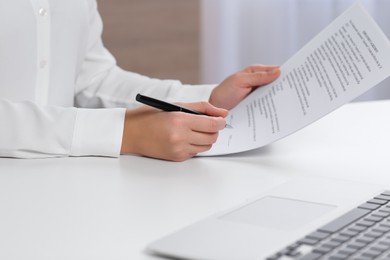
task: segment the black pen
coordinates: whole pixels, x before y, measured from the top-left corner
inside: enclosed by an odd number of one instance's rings
[[[208,115],[201,112],[189,109],[173,104],[153,98],[139,94],[137,94],[136,99],[139,102],[164,111],[171,112],[181,112],[198,115]],[[231,128],[233,127],[227,124],[226,124],[225,128]]]

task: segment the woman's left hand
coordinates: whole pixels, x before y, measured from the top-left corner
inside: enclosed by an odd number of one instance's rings
[[[255,65],[251,65],[243,70],[236,73],[232,75],[227,78],[219,85],[214,89],[210,97],[209,102],[215,106],[218,107],[230,110],[234,107],[242,100],[247,96],[255,89],[260,86],[265,85],[273,81],[279,77],[281,72],[279,66]]]

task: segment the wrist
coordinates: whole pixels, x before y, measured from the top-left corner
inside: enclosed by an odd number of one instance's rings
[[[134,137],[136,134],[136,128],[133,124],[134,119],[136,112],[135,110],[127,110],[125,114],[124,126],[123,131],[122,141],[121,150],[121,154],[132,154],[136,153],[135,142],[134,143],[135,138]]]

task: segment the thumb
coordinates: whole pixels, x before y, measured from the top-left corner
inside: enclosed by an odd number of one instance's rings
[[[222,108],[218,108],[212,105],[208,102],[198,102],[194,103],[189,103],[181,104],[182,106],[205,114],[210,116],[219,117],[226,117],[228,114],[228,110]]]

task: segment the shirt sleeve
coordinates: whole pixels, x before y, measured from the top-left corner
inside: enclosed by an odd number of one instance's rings
[[[38,106],[32,102],[13,102],[6,100],[0,100],[0,116],[2,123],[0,126],[0,157],[29,158],[42,158],[72,156],[108,156],[115,157],[119,156],[123,131],[125,109],[85,109]]]
[[[207,101],[215,85],[183,85],[180,81],[174,80],[163,80],[151,78],[135,73],[123,70],[116,65],[116,60],[103,45],[101,37],[103,27],[101,18],[97,10],[97,6],[96,1],[90,1],[90,15],[88,43],[86,55],[77,79],[75,102],[76,106],[94,108],[103,107],[107,108],[114,107],[120,107],[133,108],[139,106],[135,99],[136,94],[140,93],[169,101],[193,102],[200,101]]]

